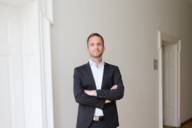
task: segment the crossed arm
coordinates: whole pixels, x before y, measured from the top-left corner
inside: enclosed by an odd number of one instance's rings
[[[84,90],[85,93],[90,96],[97,97],[97,90]],[[116,90],[118,87],[118,85],[113,85],[110,90]],[[112,101],[108,99],[106,99],[105,102],[105,104],[110,103]]]
[[[121,77],[120,71],[119,70],[117,66],[114,73],[114,85],[110,88],[112,89],[92,90],[85,90],[81,88],[81,82],[77,69],[75,69],[74,74],[74,94],[76,102],[80,103],[81,104],[94,107],[103,108],[104,104],[110,103],[110,102],[114,100],[118,100],[122,98],[124,94],[124,88],[123,83]]]

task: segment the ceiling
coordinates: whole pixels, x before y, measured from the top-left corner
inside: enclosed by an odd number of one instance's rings
[[[33,0],[0,0],[0,3],[12,5],[21,5],[27,2],[32,1]]]

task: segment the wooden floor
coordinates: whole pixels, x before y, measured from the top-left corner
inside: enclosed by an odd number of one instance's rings
[[[180,128],[192,128],[192,121],[185,124],[185,125]]]
[[[192,128],[192,121],[189,122],[180,127],[181,128]],[[174,127],[163,127],[166,128],[176,128]]]

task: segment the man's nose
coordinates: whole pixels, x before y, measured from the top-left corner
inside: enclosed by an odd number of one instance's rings
[[[94,48],[97,50],[100,48],[97,46]]]
[[[96,49],[98,49],[98,46],[96,45],[93,47]]]

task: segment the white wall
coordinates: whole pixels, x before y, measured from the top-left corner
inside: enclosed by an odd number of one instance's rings
[[[158,122],[158,96],[157,98],[158,86],[157,71],[153,71],[153,59],[157,57],[157,30],[164,32],[182,39],[189,39],[183,42],[183,47],[191,41],[186,34],[188,25],[187,23],[184,29],[183,22],[187,22],[190,13],[184,2],[180,0],[161,0],[157,1],[151,0],[147,0],[143,1],[139,0],[91,0],[83,0],[79,1],[73,0],[54,0],[54,24],[52,28],[52,45],[54,88],[55,120],[55,128],[62,128],[67,127],[74,128],[76,123],[77,109],[77,105],[73,97],[73,67],[88,62],[88,54],[86,50],[86,39],[89,33],[94,32],[99,32],[104,36],[106,43],[106,51],[104,57],[105,61],[118,65],[122,73],[125,89],[125,95],[123,99],[117,103],[120,117],[120,128],[157,128]],[[187,57],[187,53],[191,53],[190,49],[187,45],[186,50],[183,54],[186,58],[184,58],[184,62],[188,67],[184,68],[190,68],[188,63],[192,60]],[[184,77],[192,72],[182,72]],[[192,84],[192,80],[187,79],[187,85]]]

